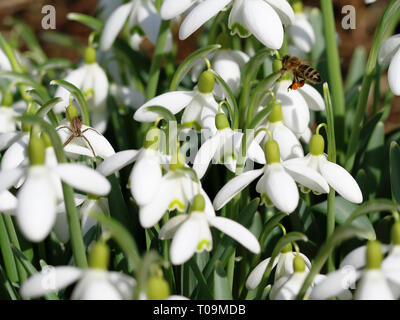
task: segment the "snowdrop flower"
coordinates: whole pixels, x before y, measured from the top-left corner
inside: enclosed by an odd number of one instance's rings
[[[275,276],[275,282],[284,277],[289,276],[294,273],[293,265],[295,257],[299,255],[302,257],[306,264],[306,270],[309,271],[311,267],[311,263],[307,257],[304,254],[295,252],[292,251],[292,246],[289,242],[289,244],[283,248],[281,252],[277,255],[274,261],[273,261],[271,270],[276,267]],[[258,264],[252,271],[247,279],[246,283],[246,287],[251,290],[253,290],[258,287],[262,280],[264,274],[270,261],[271,257],[269,257]]]
[[[106,22],[101,36],[100,43],[101,51],[109,50],[122,28],[127,20],[129,29],[138,24],[145,34],[153,44],[156,44],[161,22],[161,17],[156,8],[153,0],[133,0],[128,3],[119,6],[109,17]],[[167,41],[163,52],[169,52],[172,47],[172,35],[170,32],[167,37]]]
[[[98,13],[97,15],[100,19],[104,21],[108,19],[109,16],[113,13],[116,8],[123,4],[123,0],[100,0],[97,5],[97,9]]]
[[[76,300],[114,300],[131,299],[133,290],[137,282],[132,278],[119,272],[107,271],[109,256],[109,248],[103,243],[99,242],[94,245],[89,256],[89,268],[83,269],[71,266],[66,266],[48,267],[42,271],[31,276],[22,286],[19,293],[25,298],[37,298],[52,292],[57,291],[66,287],[77,281],[72,293],[71,299]]]
[[[280,210],[287,213],[291,213],[296,209],[299,199],[299,193],[295,181],[312,190],[322,193],[327,193],[329,188],[323,177],[314,170],[301,164],[297,165],[287,164],[290,160],[281,163],[278,143],[270,136],[265,146],[265,154],[267,163],[263,168],[245,172],[237,176],[228,182],[218,193],[215,198],[213,203],[216,210],[220,209],[255,179],[262,175],[256,186],[256,190],[261,196],[263,203],[270,205],[272,204]],[[266,132],[271,135],[269,131]]]
[[[0,151],[1,151],[9,147],[21,134],[17,131],[17,122],[16,117],[19,116],[19,113],[15,111],[12,105],[12,97],[11,93],[8,89],[1,98],[0,113]]]
[[[168,221],[162,228],[159,234],[159,238],[163,240],[172,239],[170,251],[170,258],[172,263],[176,265],[182,264],[189,260],[196,251],[200,252],[204,250],[212,251],[212,237],[210,229],[211,226],[216,228],[233,238],[256,255],[260,252],[260,246],[257,239],[253,234],[240,224],[230,219],[223,217],[217,217],[212,207],[206,209],[205,197],[198,193],[194,198],[190,215],[178,215]]]
[[[206,71],[199,77],[198,87],[192,91],[176,91],[165,93],[150,100],[143,105],[135,112],[134,117],[135,120],[141,122],[152,122],[156,121],[158,117],[157,113],[145,110],[148,106],[161,106],[176,114],[183,109],[185,109],[182,115],[181,122],[186,127],[193,127],[199,132],[202,128],[210,130],[212,134],[215,134],[217,130],[215,126],[215,117],[218,111],[218,105],[212,93],[215,82],[214,76],[210,72]]]
[[[204,176],[211,160],[213,159],[215,163],[224,164],[230,171],[235,172],[236,168],[237,160],[241,151],[241,144],[243,136],[243,132],[235,132],[230,128],[228,120],[225,115],[226,114],[219,112],[215,119],[216,127],[218,130],[214,136],[204,142],[197,153],[193,163],[193,168],[197,173],[199,179]],[[251,160],[265,165],[265,157],[263,151],[255,139],[248,148],[247,155]]]
[[[221,44],[222,48],[207,56],[213,68],[222,78],[228,85],[235,96],[240,92],[241,80],[241,71],[244,66],[250,59],[248,55],[239,50],[234,50],[230,49],[229,44],[230,40],[228,34],[223,33],[219,37],[217,42]],[[200,74],[206,65],[205,60],[199,60],[193,68],[191,77],[193,82],[197,82]],[[215,84],[214,93],[218,99],[224,99],[225,97],[224,92],[219,83]]]
[[[24,236],[31,241],[37,242],[41,241],[47,236],[54,225],[56,218],[56,209],[58,182],[58,178],[79,190],[89,193],[101,195],[106,195],[110,190],[110,183],[102,176],[93,170],[77,164],[68,163],[64,163],[51,166],[45,164],[45,144],[42,139],[35,135],[29,139],[28,151],[30,164],[28,167],[22,166],[8,170],[2,170],[0,173],[0,192],[9,189],[22,177],[26,179],[17,195],[18,202],[16,210],[16,214],[17,222]]]
[[[64,149],[68,156],[73,157],[77,157],[77,155],[82,155],[90,157],[94,157],[98,156],[104,159],[116,153],[113,148],[106,138],[94,128],[82,124],[79,118],[77,109],[74,105],[70,104],[66,109],[68,124],[64,123],[56,128],[61,140],[64,145]],[[77,132],[76,128],[79,128],[79,132]]]
[[[8,58],[6,54],[0,49],[0,70],[5,71],[12,71],[12,67]]]
[[[317,133],[311,138],[310,145],[310,153],[306,156],[302,158],[298,158],[287,160],[285,164],[292,165],[306,166],[315,170],[322,175],[323,179],[340,195],[347,200],[354,203],[361,203],[363,200],[363,196],[357,183],[354,179],[345,169],[338,165],[327,160],[327,156],[324,153],[324,139],[318,132],[321,125],[317,128]]]
[[[279,146],[281,159],[284,161],[292,158],[303,157],[304,153],[301,144],[295,134],[283,123],[282,112],[282,108],[280,104],[273,100],[270,102],[273,106],[272,109],[267,118],[265,123],[261,123],[260,127],[264,127],[268,129],[271,133],[274,140],[276,140]],[[260,137],[264,136],[266,142],[268,139],[268,135],[265,135],[265,132],[259,132]]]
[[[303,6],[301,1],[295,1],[292,5],[294,12],[294,18],[292,23],[288,29],[288,36],[291,41],[296,48],[302,52],[308,53],[312,51],[311,50],[315,42],[315,36],[314,31],[306,15],[303,11]]]
[[[365,269],[360,272],[357,269],[353,268],[351,274],[344,268],[349,265],[343,266],[338,270],[327,275],[328,276],[315,287],[310,297],[312,299],[326,299],[337,296],[352,285],[359,279],[356,289],[354,298],[357,300],[391,300],[395,299],[394,293],[391,289],[390,283],[388,275],[388,271],[381,268],[382,256],[382,251],[380,243],[375,240],[368,241],[368,244],[364,251],[364,258],[366,262]],[[396,273],[391,274],[392,276],[397,274],[397,284],[399,280],[397,268]]]
[[[90,115],[91,123],[95,129],[102,133],[106,130],[108,115],[106,100],[109,87],[109,83],[106,74],[96,61],[96,51],[92,46],[85,49],[84,58],[84,64],[78,68],[69,73],[64,80],[71,83],[81,90],[83,94],[88,96],[87,105]],[[68,90],[60,86],[57,90],[55,96],[63,99],[54,106],[54,111],[60,113],[65,111],[65,105],[68,105],[70,94]]]
[[[202,0],[182,0],[178,1],[174,0],[165,0],[162,4],[160,13],[163,20],[170,20],[177,17],[185,12],[189,9],[195,4],[201,1]]]
[[[378,61],[380,65],[384,65],[389,63],[388,76],[388,80],[389,86],[394,95],[400,96],[400,81],[399,77],[400,71],[399,73],[400,67],[400,34],[397,34],[390,37],[384,41],[380,49],[378,57]]]
[[[295,90],[287,90],[291,84],[291,80],[288,80],[284,77],[275,84],[274,91],[277,102],[281,104],[282,108],[282,122],[296,134],[303,134],[308,129],[308,125],[310,121],[310,113],[309,109],[316,111],[320,111],[325,109],[324,100],[318,91],[309,84],[305,83],[304,86]]]
[[[282,46],[284,33],[283,28],[283,24],[288,25],[292,22],[294,15],[292,8],[287,1],[257,0],[205,0],[196,5],[185,18],[181,25],[178,37],[182,40],[186,39],[205,23],[216,15],[228,5],[232,3],[232,8],[229,17],[229,21],[228,25],[232,34],[237,34],[241,37],[248,37],[253,34],[261,43],[272,49],[278,49]],[[176,15],[181,12],[177,6],[175,9]]]

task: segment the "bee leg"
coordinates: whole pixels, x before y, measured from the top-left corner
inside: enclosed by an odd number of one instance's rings
[[[298,83],[298,87],[303,87],[305,83],[305,80],[303,79]]]

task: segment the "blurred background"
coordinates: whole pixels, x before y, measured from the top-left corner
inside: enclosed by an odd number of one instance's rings
[[[77,12],[95,16],[99,0],[11,0],[0,0],[0,32],[8,39],[13,39],[18,42],[18,46],[23,52],[25,44],[18,32],[24,32],[12,27],[13,19],[19,19],[31,27],[45,52],[49,58],[58,57],[66,58],[76,62],[81,58],[81,49],[87,45],[87,40],[90,33],[90,28],[76,22],[68,20],[66,15],[71,12]],[[350,1],[346,0],[333,0],[338,34],[340,39],[339,48],[342,65],[342,73],[345,78],[355,49],[359,46],[364,46],[368,53],[376,28],[384,10],[390,1],[386,0],[379,0],[368,6],[363,0]],[[178,44],[177,48],[176,63],[180,62],[189,54],[197,48],[198,42],[196,38],[201,30],[185,41],[179,41],[177,35],[180,25],[174,25],[174,35]],[[42,7],[48,4],[53,5],[56,9],[56,30],[43,30],[41,24],[43,16],[41,12]],[[345,30],[341,27],[342,11],[342,7],[349,4],[356,8],[356,29]],[[399,127],[400,119],[400,98],[398,97],[392,100],[392,111],[385,124],[385,131],[390,132]],[[153,45],[148,41],[144,40],[141,45],[141,49],[147,58],[151,60]],[[386,72],[382,76],[380,89],[382,97],[389,90],[386,79]],[[61,33],[69,35],[72,39],[66,39],[65,45],[60,45],[59,41],[54,41],[54,37],[61,37]],[[320,0],[304,0],[304,6],[319,7]],[[396,33],[400,33],[400,27],[396,26]],[[371,106],[373,101],[368,101]]]

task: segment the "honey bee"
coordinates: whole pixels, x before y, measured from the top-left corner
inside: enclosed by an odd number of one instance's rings
[[[282,65],[281,74],[284,74],[286,72],[292,72],[293,76],[293,80],[292,84],[288,87],[288,91],[290,89],[295,90],[300,87],[304,85],[306,80],[309,82],[314,84],[319,83],[322,81],[321,77],[318,71],[308,65],[303,63],[299,58],[293,56],[285,55],[282,59]]]

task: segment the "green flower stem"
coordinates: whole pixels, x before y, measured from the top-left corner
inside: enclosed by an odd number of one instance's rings
[[[329,83],[332,91],[333,103],[335,106],[335,119],[338,130],[337,131],[338,144],[339,150],[344,151],[345,131],[344,121],[345,109],[345,101],[342,78],[339,55],[337,43],[336,39],[335,20],[333,9],[333,5],[331,0],[320,0],[323,19],[327,60],[329,79]]]
[[[323,87],[326,110],[328,138],[328,160],[331,162],[336,163],[336,154],[335,131],[334,116],[333,111],[329,88],[327,83],[324,83]],[[327,239],[334,233],[335,227],[335,193],[334,189],[330,186],[330,191],[328,195],[327,212]],[[334,270],[333,251],[328,260],[328,271],[330,272]]]
[[[73,254],[76,265],[81,268],[87,268],[87,262],[85,248],[82,236],[80,223],[76,206],[74,200],[74,195],[72,187],[63,182],[62,184],[65,206],[67,214],[69,230]],[[42,128],[50,137],[58,163],[65,163],[67,161],[61,141],[57,133],[53,127],[43,119],[39,117],[31,115],[25,115],[19,118],[21,121],[33,124],[39,124]]]
[[[16,290],[12,285],[7,277],[7,276],[5,273],[5,272],[0,263],[0,283],[2,283],[9,296],[11,300],[18,300],[20,299],[16,292]]]
[[[157,41],[151,66],[150,68],[149,79],[146,90],[146,99],[149,100],[153,98],[156,94],[157,89],[158,85],[161,67],[162,58],[165,45],[170,25],[170,21],[165,21],[163,20],[160,27],[159,35]]]
[[[11,243],[19,250],[21,250],[17,235],[14,226],[11,216],[7,215],[3,216],[4,221]],[[20,283],[21,283],[25,282],[27,275],[25,270],[22,264],[18,260],[16,261],[17,265],[17,269],[19,277]]]
[[[7,231],[4,221],[4,215],[0,213],[0,247],[5,268],[6,273],[9,280],[14,283],[17,283],[19,279],[15,260],[11,248],[11,243]]]
[[[356,108],[356,113],[353,122],[352,129],[348,145],[347,146],[345,169],[348,171],[352,170],[354,164],[357,148],[357,144],[359,140],[361,130],[363,123],[363,119],[367,106],[367,102],[377,63],[377,58],[381,44],[388,29],[391,28],[393,22],[393,18],[399,14],[400,8],[400,1],[396,0],[392,0],[386,9],[375,32],[373,43],[370,52],[359,96]]]

